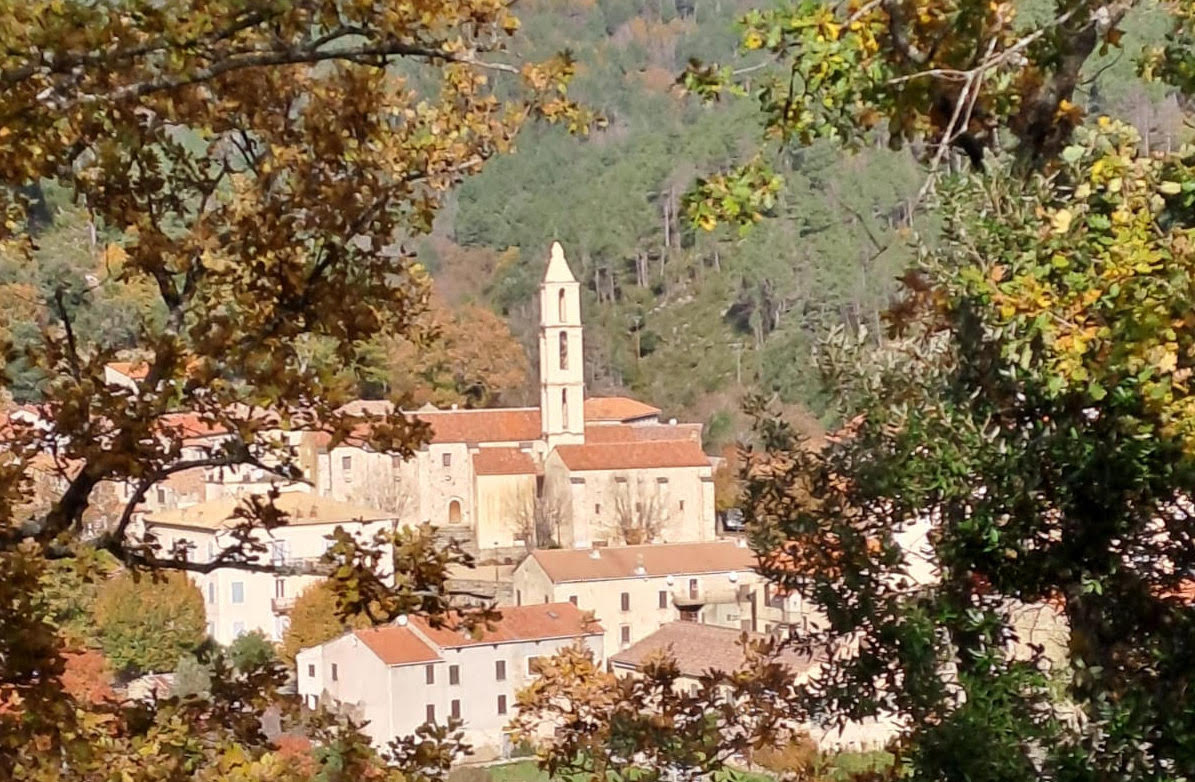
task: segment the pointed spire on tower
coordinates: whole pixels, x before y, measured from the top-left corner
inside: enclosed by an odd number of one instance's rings
[[[565,258],[563,248],[559,241],[554,241],[551,246],[550,258],[543,282],[559,283],[576,282],[575,278]]]

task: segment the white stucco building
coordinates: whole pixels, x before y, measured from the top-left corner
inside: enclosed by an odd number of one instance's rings
[[[589,620],[576,606],[566,603],[500,608],[502,619],[477,637],[451,624],[436,629],[420,618],[402,619],[388,626],[353,631],[318,646],[300,651],[296,658],[298,692],[308,706],[327,702],[368,723],[363,730],[381,747],[393,738],[409,735],[426,721],[444,725],[451,717],[463,720],[465,737],[473,746],[476,760],[500,757],[509,751],[506,727],[516,712],[516,694],[535,676],[534,661],[577,643],[589,649],[598,662],[602,662],[602,627]]]
[[[398,521],[392,514],[341,502],[307,492],[293,491],[280,494],[273,506],[289,515],[289,522],[268,532],[260,528],[253,531],[253,539],[261,543],[265,552],[252,557],[254,563],[279,566],[278,573],[252,572],[232,566],[190,575],[204,596],[209,636],[226,645],[243,633],[258,630],[275,641],[280,641],[289,623],[289,613],[296,597],[308,586],[320,579],[314,575],[287,574],[287,569],[306,570],[321,557],[331,543],[327,538],[338,526],[363,541],[369,541],[377,531],[391,528]],[[164,553],[185,545],[188,561],[209,562],[234,542],[231,531],[239,522],[236,514],[241,498],[225,497],[182,508],[148,513],[142,522],[144,531],[155,536]]]
[[[669,622],[681,621],[714,625],[749,631],[762,630],[760,618],[765,580],[754,570],[756,559],[753,551],[732,541],[645,545],[578,550],[562,549],[533,551],[516,569],[512,580],[517,604],[569,602],[593,614],[605,629],[603,648],[606,657],[634,645]]]

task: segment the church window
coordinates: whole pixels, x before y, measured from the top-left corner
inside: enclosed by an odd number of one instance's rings
[[[562,427],[567,429],[569,425],[568,402],[568,396],[567,389],[562,389],[561,394],[561,413]]]
[[[442,456],[442,467],[450,467],[451,465],[452,456],[451,453],[443,453]]]
[[[454,499],[449,504],[448,512],[449,520],[449,524],[455,525],[461,523],[461,505],[459,501]]]
[[[566,321],[566,294],[564,288],[558,290],[558,318],[560,322]]]
[[[568,336],[566,332],[562,331],[559,334],[559,365],[561,370],[568,370]]]

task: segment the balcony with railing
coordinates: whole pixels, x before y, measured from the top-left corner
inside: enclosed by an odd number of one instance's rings
[[[674,605],[680,608],[690,608],[714,604],[736,604],[750,601],[750,587],[746,585],[725,584],[727,585],[710,586],[700,589],[686,588],[674,589],[672,596]]]
[[[289,614],[293,608],[296,600],[296,597],[275,597],[271,599],[271,606],[274,614],[283,615]]]
[[[273,556],[269,562],[277,574],[288,575],[326,575],[330,570],[332,566],[319,556],[307,557],[283,557]]]

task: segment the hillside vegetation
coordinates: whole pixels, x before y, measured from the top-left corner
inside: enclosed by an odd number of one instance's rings
[[[827,397],[812,363],[812,350],[829,329],[839,325],[883,338],[883,313],[911,254],[914,235],[932,236],[934,226],[909,217],[922,179],[913,153],[872,146],[845,153],[833,143],[792,149],[771,163],[784,182],[771,216],[746,232],[696,230],[685,217],[682,199],[698,178],[754,156],[760,139],[759,111],[751,98],[730,98],[707,106],[684,94],[675,81],[690,58],[731,63],[747,74],[767,63],[735,55],[736,21],[752,7],[741,0],[530,0],[519,5],[523,26],[512,49],[520,56],[541,57],[567,48],[577,60],[578,74],[569,92],[603,114],[606,126],[582,140],[557,127],[529,124],[518,137],[515,153],[496,158],[460,188],[430,234],[414,243],[438,290],[428,322],[450,338],[419,366],[411,366],[408,344],[384,339],[362,354],[362,366],[342,368],[366,397],[406,391],[416,400],[479,406],[536,403],[536,287],[550,241],[561,240],[583,288],[586,323],[586,375],[592,393],[630,393],[662,406],[668,415],[705,422],[709,448],[731,443],[744,427],[740,406],[746,388],[776,394],[798,426],[813,435],[829,419]],[[1,327],[19,337],[53,314],[38,311],[32,290],[61,291],[63,307],[79,309],[86,333],[135,343],[136,320],[124,303],[148,297],[119,281],[120,254],[60,193],[44,193],[38,269],[0,264],[0,299],[11,316]],[[1158,148],[1172,143],[1182,132],[1180,112],[1160,86],[1142,84],[1115,50],[1092,61],[1087,89],[1091,110],[1127,116]],[[1127,37],[1149,40],[1160,36],[1166,23],[1140,8],[1127,26]],[[18,354],[9,391],[19,400],[38,397],[37,378],[22,373]],[[478,307],[506,319],[507,330]],[[520,343],[530,367],[517,360]],[[1022,12],[1032,23],[1032,2]]]
[[[522,47],[535,55],[568,47],[580,63],[572,93],[604,113],[609,126],[583,142],[542,126],[523,129],[515,154],[498,159],[462,187],[455,207],[443,216],[426,253],[438,279],[459,298],[484,301],[506,317],[534,360],[534,290],[549,241],[560,239],[585,290],[587,380],[596,391],[628,390],[678,415],[707,422],[709,446],[730,441],[740,431],[739,402],[746,387],[775,393],[811,432],[826,415],[826,402],[810,353],[829,328],[839,324],[883,334],[882,314],[911,253],[913,231],[933,232],[908,216],[922,179],[912,154],[871,146],[846,155],[832,145],[813,146],[772,162],[786,183],[773,212],[779,219],[761,221],[748,233],[697,231],[685,221],[680,199],[696,178],[754,155],[760,132],[756,103],[734,98],[707,107],[681,93],[674,81],[691,56],[750,69],[764,62],[734,58],[735,23],[752,5],[734,0],[538,0],[523,5]],[[1182,126],[1177,106],[1162,88],[1139,83],[1131,65],[1112,51],[1092,65],[1091,100],[1095,110],[1130,116],[1159,145],[1172,143]],[[1166,26],[1143,12],[1127,26],[1134,37],[1156,38]]]

